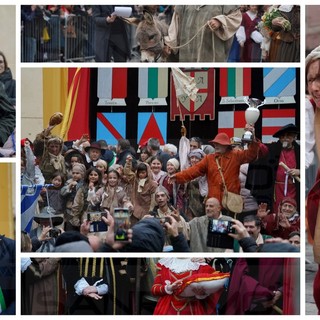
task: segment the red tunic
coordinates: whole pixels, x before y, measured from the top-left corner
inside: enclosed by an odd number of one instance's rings
[[[280,204],[284,197],[289,197],[296,200],[296,189],[294,181],[289,175],[286,182],[286,170],[280,165],[277,170],[275,186],[274,191],[274,196],[273,212],[277,212],[279,204]],[[280,154],[279,163],[282,162],[287,165],[291,169],[296,168],[297,164],[296,163],[295,151],[292,149],[287,150],[283,148]]]
[[[318,210],[320,202],[320,170],[318,172],[315,184],[309,192],[307,200],[307,215],[308,223],[310,235],[314,240],[318,214]],[[318,313],[320,316],[320,264],[319,268],[314,280],[313,287],[313,291],[314,299],[318,309]]]
[[[241,165],[255,160],[258,154],[260,143],[255,141],[250,144],[248,149],[243,151],[235,150],[230,150],[223,154],[210,154],[204,157],[200,162],[193,166],[176,174],[176,182],[182,184],[201,176],[207,175],[208,189],[208,198],[212,197],[217,198],[221,203],[224,189],[221,176],[220,176],[216,161],[216,158],[218,158],[224,177],[228,191],[239,194],[240,192],[240,187],[239,174]]]
[[[279,221],[279,219],[276,213],[272,213],[274,214],[269,214],[264,218],[263,219],[263,224],[266,234],[267,234],[273,237],[280,237],[283,239],[287,239],[289,238],[289,234],[294,231],[300,231],[300,217],[296,217],[293,221],[290,221],[290,226],[289,228],[285,228],[280,225],[278,219]]]
[[[172,283],[177,280],[181,280],[192,275],[200,273],[213,273],[213,268],[208,265],[200,266],[198,270],[188,271],[181,273],[175,273],[168,268],[160,264],[156,264],[159,269],[154,281],[151,291],[154,296],[158,296],[159,298],[158,302],[154,311],[154,315],[207,315],[216,314],[215,307],[219,299],[221,293],[221,289],[216,293],[210,295],[204,299],[198,299],[194,297],[188,297],[188,298],[176,296],[175,294],[167,294],[165,290],[166,280],[168,280]]]

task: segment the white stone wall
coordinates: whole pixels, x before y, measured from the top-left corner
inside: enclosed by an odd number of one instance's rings
[[[28,137],[32,142],[34,139],[36,134],[43,130],[43,95],[42,68],[22,68],[21,72],[21,137],[24,138]]]
[[[8,61],[8,65],[13,73],[13,77],[15,78],[16,72],[16,13],[16,7],[12,5],[13,6],[7,5],[0,5],[0,49],[5,55]]]
[[[320,14],[320,6],[318,5],[308,5],[310,6],[306,6],[306,50],[309,51],[320,45],[320,18],[319,20]],[[303,39],[303,37],[300,38]]]

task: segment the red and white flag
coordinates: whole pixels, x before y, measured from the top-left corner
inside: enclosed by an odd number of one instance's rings
[[[274,133],[284,126],[291,123],[295,124],[296,109],[262,109],[262,142],[267,143],[273,141],[277,141],[278,139],[272,137]]]
[[[234,137],[238,137],[240,138],[243,136],[246,123],[245,116],[245,111],[220,111],[218,114],[218,133],[222,133],[223,132],[227,134],[230,138]]]
[[[114,106],[118,105],[125,106],[126,104],[125,99],[127,95],[127,76],[128,68],[98,68],[98,76],[97,95],[99,99],[98,105],[109,105]]]

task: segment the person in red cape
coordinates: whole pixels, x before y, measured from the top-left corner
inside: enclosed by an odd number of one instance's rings
[[[230,281],[228,291],[225,314],[229,315],[266,314],[272,314],[275,308],[274,307],[279,300],[280,302],[283,292],[283,258],[269,258],[249,259],[239,258],[236,263],[233,270]]]
[[[315,262],[319,264],[319,268],[314,280],[313,287],[313,294],[316,305],[318,309],[318,313],[320,316],[320,249],[319,251],[320,245],[319,231],[320,225],[319,226],[320,220],[320,209],[319,205],[320,195],[320,170],[318,172],[315,184],[309,192],[307,198],[307,214],[308,224],[310,235],[313,241],[314,257]]]
[[[314,299],[318,309],[318,314],[320,314],[320,210],[319,206],[320,194],[320,171],[318,167],[318,172],[315,184],[314,185],[309,192],[307,198],[307,216],[310,235],[313,241],[314,257],[315,262],[319,264],[319,269],[314,279],[313,290]],[[310,123],[314,130],[315,141],[317,154],[319,160],[320,152],[320,46],[318,46],[306,57],[306,83],[308,92],[315,105],[314,110],[314,124]]]
[[[216,272],[213,268],[206,263],[194,261],[188,258],[184,259],[174,258],[165,258],[159,260],[157,267],[158,271],[153,284],[151,291],[154,296],[159,297],[156,307],[154,311],[154,315],[211,315],[216,314],[216,306],[223,288],[223,286],[214,293],[208,293],[204,288],[198,289],[194,289],[192,295],[187,297],[183,297],[183,290],[186,285],[186,281],[192,279],[196,282],[197,274],[202,277],[206,277],[212,279],[219,280],[224,278],[229,275]]]

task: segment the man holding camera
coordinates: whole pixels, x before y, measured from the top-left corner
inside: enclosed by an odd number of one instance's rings
[[[190,242],[190,248],[192,252],[225,252],[227,249],[220,247],[212,247],[208,246],[208,240],[209,226],[210,220],[214,219],[225,220],[230,221],[230,217],[221,214],[221,204],[217,198],[208,198],[205,203],[205,216],[196,217],[189,222],[190,232],[189,236]],[[231,249],[227,251],[232,251]],[[225,236],[228,237],[228,235]]]
[[[63,216],[55,214],[55,210],[51,207],[47,207],[49,206],[43,208],[39,214],[35,214],[33,219],[39,226],[30,231],[30,236],[32,243],[32,251],[43,252],[53,252],[54,250],[56,238],[64,231],[61,227],[63,220]]]

